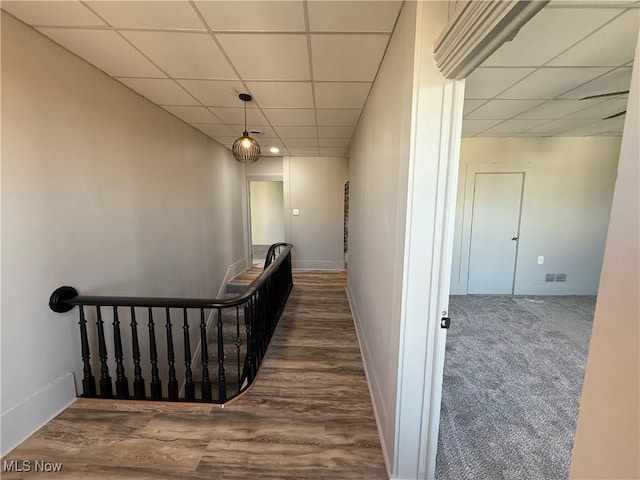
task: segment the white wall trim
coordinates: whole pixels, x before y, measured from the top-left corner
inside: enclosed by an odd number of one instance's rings
[[[345,261],[300,261],[292,260],[292,268],[299,270],[345,270]]]
[[[374,400],[374,391],[378,393],[378,397],[383,405],[383,409],[387,410],[384,406],[384,399],[380,392],[377,379],[374,374],[370,373],[367,366],[369,362],[364,359],[370,359],[370,351],[364,334],[361,330],[362,323],[358,313],[355,300],[350,290],[349,285],[347,285],[346,290],[347,297],[352,316],[353,321],[360,350],[365,376],[368,386],[374,413],[377,428],[386,468],[387,474],[391,477],[392,466],[388,450],[382,436],[383,431],[379,414],[377,404]]]
[[[523,26],[547,4],[549,0],[527,1],[510,0],[494,1],[480,1],[476,0],[465,3],[453,19],[449,22],[434,45],[434,56],[437,66],[446,78],[455,79],[462,79],[467,76],[503,44],[513,38]]]
[[[2,414],[1,421],[1,456],[3,457],[73,403],[76,399],[75,383],[73,373],[67,372],[55,380]]]

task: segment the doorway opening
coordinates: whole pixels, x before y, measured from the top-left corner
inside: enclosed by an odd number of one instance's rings
[[[263,267],[268,249],[271,244],[285,241],[285,227],[283,181],[249,181],[249,207],[251,251],[251,263],[253,267]]]

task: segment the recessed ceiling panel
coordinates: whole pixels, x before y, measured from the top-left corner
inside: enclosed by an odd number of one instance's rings
[[[2,9],[5,10],[26,23],[37,26],[101,26],[107,25],[84,5],[78,1],[23,1],[2,1]]]
[[[167,77],[163,73],[114,31],[104,30],[72,29],[58,28],[40,28],[39,31],[61,45],[111,76],[154,77]]]
[[[388,35],[312,35],[311,39],[314,79],[318,81],[373,81],[380,63],[389,39]]]
[[[398,1],[327,1],[316,0],[308,2],[310,31],[369,32],[391,32],[395,24],[402,2]]]
[[[315,139],[317,136],[316,126],[279,126],[275,128],[279,136],[283,138],[311,138]]]
[[[325,147],[347,147],[350,142],[350,137],[348,138],[319,138],[319,144],[320,148]]]
[[[259,125],[248,122],[247,126],[247,130],[249,134],[259,140],[262,137],[277,137],[277,135],[271,127],[267,125]],[[239,136],[243,133],[244,129],[244,124],[240,124],[236,125],[228,125]]]
[[[242,108],[242,101],[238,99],[238,94],[244,91],[244,87],[240,82],[224,81],[202,80],[180,80],[179,83],[205,106],[212,107],[231,107]]]
[[[551,99],[559,96],[576,85],[579,85],[604,74],[611,69],[605,68],[563,68],[541,68],[529,76],[500,94],[498,98],[507,99]]]
[[[361,109],[318,109],[317,111],[318,125],[325,126],[355,126],[361,114]]]
[[[622,9],[608,9],[544,8],[519,31],[514,39],[504,44],[488,59],[484,62],[483,66],[535,66],[542,65],[572,46],[580,39],[586,36],[622,12]]]
[[[124,36],[156,64],[174,78],[199,78],[229,80],[238,78],[209,34],[197,33],[167,32],[135,31],[124,31]]]
[[[354,129],[353,127],[334,127],[322,126],[318,128],[318,134],[320,138],[326,138],[324,139],[335,138],[350,139],[353,133]]]
[[[554,99],[546,102],[534,108],[515,117],[519,119],[541,119],[552,120],[560,118],[577,111],[594,105],[600,102],[600,100],[589,100],[581,102],[577,100],[561,99]]]
[[[638,37],[638,32],[640,17],[640,10],[633,9],[626,12],[567,51],[548,64],[552,66],[620,66],[633,59],[635,48],[635,41]]]
[[[219,34],[217,37],[228,56],[240,75],[245,80],[310,80],[310,75],[307,40],[305,35],[290,34],[286,35],[276,34]]]
[[[543,100],[491,100],[473,111],[464,118],[473,119],[503,119],[512,117],[532,108],[545,101]]]
[[[280,31],[305,31],[305,26],[303,2],[298,0],[284,1],[207,1],[196,1],[196,5],[213,31],[255,31],[259,32]]]
[[[120,28],[141,28],[207,30],[190,4],[184,1],[91,1],[86,4],[112,26]]]
[[[615,99],[601,101],[598,104],[572,113],[563,118],[576,119],[603,119],[611,115],[614,115],[626,110],[627,106],[627,97]]]
[[[465,97],[471,99],[491,99],[523,78],[535,71],[535,68],[488,68],[480,67],[470,74],[465,83]]]
[[[219,124],[223,122],[219,119],[204,107],[198,106],[165,106],[164,108],[183,120],[188,123],[204,123]]]
[[[629,90],[631,81],[632,68],[628,67],[623,67],[614,70],[594,80],[563,94],[561,98],[571,98],[578,99],[593,95],[597,95],[612,92]]]
[[[244,124],[244,108],[238,108],[210,107],[209,110],[212,112],[225,123],[230,125],[234,124],[237,125]],[[268,125],[268,123],[264,116],[255,106],[251,101],[247,107],[247,123],[257,125]],[[240,99],[237,104],[241,104]]]
[[[363,107],[371,87],[371,83],[331,83],[315,82],[316,108],[340,108],[344,109],[355,108],[361,109]]]
[[[246,82],[255,99],[261,108],[309,108],[313,107],[313,99],[311,85],[310,83],[287,82]]]
[[[315,114],[313,109],[264,109],[262,110],[273,126],[310,126],[315,125]]]
[[[173,80],[169,79],[155,79],[133,78],[119,78],[118,80],[156,104],[161,105],[174,105],[181,106],[198,105],[198,102]]]
[[[487,102],[487,100],[483,99],[479,100],[469,99],[465,99],[464,103],[463,114],[465,118],[470,113],[483,104]]]

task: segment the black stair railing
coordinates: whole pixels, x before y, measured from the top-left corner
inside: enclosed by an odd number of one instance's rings
[[[74,287],[60,287],[51,294],[49,307],[60,314],[79,306],[80,346],[83,372],[82,397],[142,400],[157,400],[224,403],[236,397],[252,385],[293,286],[290,243],[278,243],[270,247],[264,269],[242,294],[226,299],[91,296],[80,296]],[[173,326],[179,317],[182,321],[182,341],[174,342]],[[199,353],[192,357],[192,339],[199,340]],[[115,372],[115,393],[113,387],[111,372]],[[97,383],[93,371],[100,373]],[[132,373],[132,386],[130,390],[129,377]]]

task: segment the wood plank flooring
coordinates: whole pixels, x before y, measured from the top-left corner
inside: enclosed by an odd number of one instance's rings
[[[254,387],[244,396],[223,409],[199,405],[79,400],[14,450],[3,460],[63,462],[62,471],[58,473],[2,473],[2,479],[160,479],[364,479],[388,479],[361,359],[345,291],[345,272],[294,271],[294,288]]]

